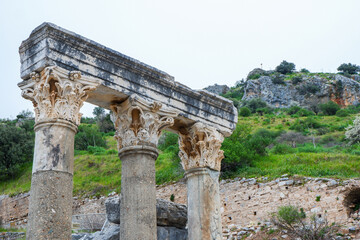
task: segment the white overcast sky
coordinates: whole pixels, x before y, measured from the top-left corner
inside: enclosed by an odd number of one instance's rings
[[[26,39],[32,30],[43,22],[51,22],[166,72],[175,77],[176,80],[194,89],[199,89],[217,83],[232,86],[236,81],[246,77],[247,73],[254,68],[263,65],[263,69],[274,69],[283,59],[295,63],[298,70],[304,67],[312,71],[335,72],[337,67],[345,61],[360,65],[360,0],[354,0],[177,0],[104,0],[100,1],[84,0],[0,0],[0,118],[14,118],[21,110],[32,109],[30,101],[22,99],[17,83],[21,81],[19,76],[20,70],[18,51],[21,41]],[[92,115],[93,105],[88,104],[81,110],[88,116]]]

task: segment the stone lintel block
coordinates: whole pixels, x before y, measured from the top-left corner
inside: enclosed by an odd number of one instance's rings
[[[31,72],[35,71],[39,72],[46,67],[54,65],[70,71],[79,71],[84,75],[95,77],[102,83],[96,90],[89,94],[88,102],[110,109],[110,104],[121,103],[131,95],[135,94],[146,99],[163,103],[182,113],[175,119],[175,124],[170,128],[176,131],[195,122],[201,122],[213,126],[226,136],[230,135],[237,123],[237,111],[230,100],[203,90],[195,91],[176,81],[171,75],[143,63],[79,35],[50,23],[43,23],[30,34],[29,38],[23,41],[19,49],[21,64],[21,78],[25,80],[29,79]]]

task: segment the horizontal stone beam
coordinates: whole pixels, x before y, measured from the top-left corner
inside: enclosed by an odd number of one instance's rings
[[[181,112],[175,120],[175,124],[171,127],[174,131],[178,131],[195,122],[201,122],[213,126],[226,136],[231,134],[237,123],[237,111],[230,100],[203,90],[195,91],[180,83],[175,81],[173,76],[120,53],[79,35],[50,23],[43,23],[30,34],[29,38],[23,41],[19,49],[21,64],[21,76],[22,80],[29,80],[31,72],[43,70],[45,67],[54,65],[70,71],[76,70],[85,75],[97,78],[102,84],[96,90],[89,94],[87,101],[110,110],[111,105],[123,102],[130,96],[135,94],[150,101],[158,101]]]

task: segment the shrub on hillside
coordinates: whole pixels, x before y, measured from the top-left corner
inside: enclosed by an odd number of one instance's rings
[[[278,65],[275,69],[275,71],[279,73],[284,74],[292,73],[295,69],[295,64],[293,63],[288,62],[284,60],[284,61],[281,62],[280,65]]]
[[[342,72],[344,73],[351,74],[355,74],[359,72],[360,70],[360,66],[358,66],[355,64],[347,63],[349,64],[344,63],[340,65],[337,69],[337,70]]]
[[[349,114],[354,114],[359,113],[360,109],[360,105],[348,105],[346,109]]]
[[[257,113],[262,116],[265,114],[271,114],[273,111],[273,109],[269,107],[264,107],[262,108],[258,108],[256,109],[256,113]]]
[[[307,117],[305,120],[299,119],[296,120],[290,127],[291,130],[294,130],[298,132],[305,132],[309,129],[314,129],[321,128],[323,125],[315,119],[312,117]]]
[[[34,137],[32,132],[28,132],[24,129],[19,127],[14,126],[10,123],[0,123],[0,178],[7,178],[16,175],[17,172],[22,164],[32,160],[34,144]]]
[[[251,115],[251,110],[247,107],[242,107],[241,109],[240,107],[239,114],[239,115],[243,117],[247,117]]]
[[[329,102],[324,104],[320,104],[320,108],[324,115],[335,115],[338,110],[340,110],[340,106],[334,102],[333,101],[329,101]]]
[[[297,84],[301,82],[302,82],[302,78],[299,76],[294,76],[291,80],[292,84],[296,85]]]
[[[309,93],[313,94],[317,93],[320,89],[321,88],[317,85],[312,83],[308,83],[306,84],[301,86],[297,88],[297,89],[299,93],[299,94],[304,95]]]
[[[299,71],[302,73],[310,73],[310,71],[308,69],[304,68],[303,68]]]
[[[249,125],[238,124],[235,130],[232,135],[224,139],[221,149],[224,151],[224,158],[221,164],[221,170],[223,173],[223,175],[227,175],[232,172],[235,172],[238,168],[249,164],[254,157],[255,154],[253,150],[249,148],[249,141],[251,138],[251,129]]]
[[[229,99],[234,100],[232,99],[240,100],[243,96],[244,92],[244,88],[241,86],[239,87],[232,87],[230,90],[223,94],[219,94],[222,96]]]
[[[107,148],[106,141],[103,134],[99,131],[99,127],[97,125],[89,124],[81,124],[78,128],[78,132],[75,136],[75,149],[78,150],[87,150],[89,145],[90,146],[95,146]]]
[[[89,146],[88,145],[87,150],[90,154],[98,155],[102,155],[106,153],[106,151],[103,147],[93,146]]]
[[[271,78],[272,78],[272,82],[275,84],[285,84],[284,77],[282,75],[278,74],[274,74]]]
[[[296,106],[292,106],[286,110],[289,115],[291,115],[295,114],[302,109],[300,108],[302,107]]]
[[[249,75],[248,79],[253,80],[259,79],[261,76],[260,74],[254,74],[250,76]]]
[[[158,148],[162,151],[167,151],[172,150],[176,151],[177,149],[176,155],[178,151],[178,135],[174,133],[166,131],[161,135],[161,136],[158,143]],[[174,147],[172,148],[169,147]]]
[[[349,116],[349,115],[348,111],[344,109],[341,109],[336,112],[336,116],[341,117],[345,117]]]
[[[315,113],[309,110],[305,109],[301,109],[297,114],[300,116],[311,116],[315,115]]]
[[[295,151],[296,150],[287,144],[276,144],[270,151],[271,153],[276,154],[283,154],[294,153]]]
[[[298,209],[297,207],[291,205],[279,207],[277,212],[271,214],[271,222],[281,230],[285,230],[289,236],[293,239],[310,240],[325,240],[334,239],[336,235],[338,228],[335,224],[329,225],[327,221],[325,216],[321,218],[321,217],[314,215],[308,219],[303,209],[302,208]]]
[[[280,133],[281,132],[274,132],[263,129],[258,130],[252,136],[250,126],[243,124],[238,124],[235,130],[231,136],[224,139],[221,149],[224,151],[224,158],[221,164],[222,175],[228,177],[238,169],[245,166],[249,164],[260,155],[266,155],[266,147],[269,146]]]
[[[279,132],[275,132],[264,129],[259,129],[253,134],[249,141],[249,146],[256,154],[264,156],[267,152],[266,151],[266,147],[267,147],[272,143],[274,142],[275,138],[279,136],[281,134],[280,130]]]
[[[256,99],[252,99],[246,102],[245,105],[247,107],[251,110],[252,113],[255,113],[258,108],[263,108],[267,107],[266,101],[265,103],[262,99],[258,98],[254,98]]]

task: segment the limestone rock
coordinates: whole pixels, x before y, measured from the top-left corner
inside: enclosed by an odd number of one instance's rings
[[[316,76],[303,76],[301,81],[295,85],[290,81],[285,81],[285,84],[274,84],[270,76],[262,76],[258,79],[254,80],[247,80],[244,91],[243,101],[248,101],[252,99],[259,98],[266,102],[270,106],[276,108],[286,108],[295,105],[303,107],[309,107],[321,103],[325,103],[332,100],[342,106],[356,105],[360,103],[360,83],[354,80],[338,74],[334,74],[327,78]],[[313,92],[310,91],[312,87]]]
[[[71,235],[71,240],[87,240],[90,236],[92,234],[86,233],[75,233]]]
[[[102,231],[99,231],[92,234],[72,234],[72,240],[119,240],[120,226],[116,224],[112,224],[106,228]],[[157,229],[157,240],[186,240],[187,238],[187,230],[174,227],[166,227],[158,226]]]
[[[164,227],[158,226],[157,229],[157,239],[160,240],[186,240],[187,238],[187,230],[173,227]]]
[[[156,209],[157,213],[157,225],[160,226],[171,226],[179,228],[185,228],[187,220],[187,209],[185,205],[175,203],[161,199],[157,199]]]
[[[120,230],[120,226],[116,224],[112,224],[106,228],[102,231],[94,233],[92,239],[95,240],[118,240],[119,238]]]
[[[115,196],[109,198],[105,201],[106,213],[107,218],[109,222],[117,224],[120,224],[120,200],[119,196]]]
[[[157,215],[157,226],[170,226],[180,228],[185,228],[187,220],[187,209],[185,205],[175,203],[161,199],[157,199],[156,209]],[[108,198],[105,203],[106,211],[107,218],[110,223],[120,224],[120,200],[119,196],[113,196],[115,197]]]
[[[247,80],[251,79],[252,76],[257,75],[262,75],[266,74],[266,71],[260,68],[256,68],[254,69],[248,73],[247,78]]]
[[[209,86],[203,89],[206,90],[207,90],[207,91],[218,95],[223,94],[224,94],[228,91],[229,91],[230,88],[226,85],[221,85],[216,84]]]

